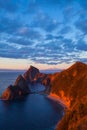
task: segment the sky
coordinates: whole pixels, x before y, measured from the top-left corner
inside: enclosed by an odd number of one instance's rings
[[[59,68],[63,69],[66,68],[72,64],[77,61],[81,61],[82,62],[87,63],[87,0],[0,0],[0,69],[25,69],[29,67],[31,65],[38,67],[40,69],[55,69]]]

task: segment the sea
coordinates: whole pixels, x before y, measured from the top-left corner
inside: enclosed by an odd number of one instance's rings
[[[32,92],[35,92],[32,94],[30,94],[20,99],[13,101],[4,101],[0,100],[0,130],[55,130],[56,124],[60,121],[62,117],[64,112],[64,108],[57,102],[51,99],[47,98],[47,95],[45,95],[38,93],[45,89],[45,87],[39,84],[36,85],[30,88]],[[0,97],[3,92],[10,84],[14,84],[15,81],[18,76],[19,75],[24,73],[24,71],[0,71]]]

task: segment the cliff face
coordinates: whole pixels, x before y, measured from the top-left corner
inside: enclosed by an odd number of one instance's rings
[[[7,87],[7,88],[3,93],[1,97],[1,99],[7,100],[11,100],[16,99],[20,97],[29,93],[30,93],[29,84],[35,84],[37,83],[44,84],[46,87],[48,92],[50,90],[48,89],[50,85],[50,78],[49,80],[50,76],[51,75],[44,74],[39,72],[39,69],[36,68],[32,66],[30,66],[30,68],[25,72],[23,76],[21,75],[19,75],[14,84],[15,85],[11,85]],[[48,87],[47,89],[47,85]]]
[[[39,71],[40,70],[32,66],[30,66],[30,67],[24,74],[24,78],[27,82],[32,83],[32,82],[34,79],[36,75],[40,73]]]
[[[83,97],[77,101],[77,100],[72,104],[72,108],[71,106],[69,110],[67,110],[67,111],[62,119],[57,125],[57,126],[56,130],[87,130],[87,96],[85,96]]]
[[[33,84],[38,84],[36,83],[43,84],[46,88],[47,90],[45,91],[49,91],[50,86],[50,82],[51,74],[45,74],[40,72],[39,69],[36,68],[32,66],[29,67],[31,68],[27,69],[29,70],[24,73],[24,79],[28,82],[26,83]]]
[[[14,86],[18,86],[21,90],[22,93],[25,94],[29,93],[30,91],[28,85],[26,81],[23,77],[24,76],[19,75],[14,84]]]
[[[67,104],[69,108],[66,112],[64,116],[60,122],[57,126],[56,130],[87,130],[87,65],[83,63],[79,62],[77,62],[69,68],[61,72],[60,72],[53,74],[46,74],[40,73],[38,69],[32,66],[24,73],[24,77],[21,76],[21,75],[17,78],[15,83],[13,86],[11,85],[4,91],[2,95],[2,99],[8,100],[12,100],[20,97],[26,94],[30,93],[30,91],[28,87],[28,84],[32,84],[32,83],[36,84],[37,83],[43,84],[46,86],[46,90],[48,93],[49,91],[51,95],[56,95]]]
[[[87,65],[83,63],[79,62],[76,62],[75,64],[70,67],[70,68],[59,73],[59,75],[55,77],[51,84],[52,84],[51,89],[51,93],[53,93],[57,95],[63,100],[67,103],[68,102],[69,109],[68,110],[59,124],[58,123],[57,130],[77,130],[81,129],[82,130],[86,130],[87,128],[87,97]]]
[[[87,128],[87,93],[87,65],[83,63],[79,62],[76,62],[76,63],[66,70],[53,74],[46,74],[40,73],[38,69],[31,67],[30,68],[24,75],[24,77],[28,82],[33,83],[39,83],[44,84],[47,88],[47,92],[51,92],[49,93],[54,94],[58,95],[58,97],[66,103],[69,108],[65,114],[63,118],[60,122],[57,127],[57,130],[77,130],[81,129],[82,130],[86,130]],[[35,69],[35,73],[34,71]]]
[[[4,91],[1,97],[2,99],[7,100],[11,100],[19,98],[24,95],[30,93],[30,91],[28,85],[25,80],[21,75],[19,75],[15,82],[15,84],[13,85],[8,86],[6,90]]]
[[[87,65],[79,62],[78,62],[76,63],[68,69],[61,72],[59,74],[57,77],[55,77],[51,84],[52,84],[51,91],[51,93],[54,93],[60,96],[61,97],[65,96],[65,97],[69,98],[73,103],[74,101],[74,100],[78,99],[83,96],[87,94],[87,91],[83,91],[87,89]]]

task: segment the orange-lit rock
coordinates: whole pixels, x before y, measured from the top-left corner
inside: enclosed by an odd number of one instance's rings
[[[63,101],[69,108],[66,112],[63,118],[57,126],[56,130],[77,130],[81,129],[82,130],[86,130],[87,128],[87,65],[83,63],[79,62],[76,62],[76,63],[66,70],[65,70],[61,72],[52,80],[51,85],[51,93],[55,95],[51,95],[53,96],[56,95],[59,97],[55,97]]]
[[[20,75],[19,77],[18,75],[18,79],[17,77],[15,84],[13,86],[11,85],[7,87],[7,88],[3,93],[1,97],[3,100],[11,100],[16,99],[26,94],[30,93],[29,87],[28,86],[24,78]]]

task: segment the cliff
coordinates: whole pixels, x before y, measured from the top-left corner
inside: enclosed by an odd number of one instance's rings
[[[7,87],[7,88],[3,93],[1,97],[1,99],[6,100],[11,100],[16,99],[22,97],[22,96],[27,94],[31,92],[30,91],[27,83],[26,84],[26,80],[20,75],[19,75],[14,84],[15,85],[11,85]]]
[[[77,130],[81,129],[82,130],[86,130],[87,128],[87,97],[87,65],[83,63],[79,62],[76,62],[76,63],[66,70],[63,71],[58,74],[58,76],[54,77],[54,79],[51,84],[52,84],[51,89],[51,94],[55,94],[59,96],[61,99],[62,100],[68,104],[68,108],[69,107],[63,118],[60,122],[57,127],[57,130]]]
[[[49,93],[50,91],[50,84],[51,82],[50,81],[52,74],[48,74],[42,73],[39,71],[40,70],[32,66],[30,66],[30,68],[25,72],[23,76],[24,76],[24,80],[25,79],[27,83],[31,85],[32,84],[33,85],[34,83],[34,85],[38,83],[44,85],[45,87],[45,93]]]
[[[45,85],[46,89],[45,93],[46,92],[51,94],[50,95],[60,99],[61,100],[66,104],[68,108],[64,115],[62,119],[58,124],[56,130],[87,130],[87,65],[83,63],[79,62],[77,62],[69,68],[61,72],[59,72],[52,74],[46,74],[40,73],[40,71],[36,68],[32,66],[24,73],[23,78],[21,75],[17,78],[15,83],[13,86],[11,85],[4,91],[2,95],[2,99],[8,100],[12,100],[20,97],[26,94],[30,93],[29,87],[29,84],[34,84],[39,83]]]
[[[25,72],[23,76],[25,80],[29,83],[32,83],[34,80],[36,75],[40,73],[39,71],[40,70],[34,67],[35,66],[30,66],[30,68]]]

